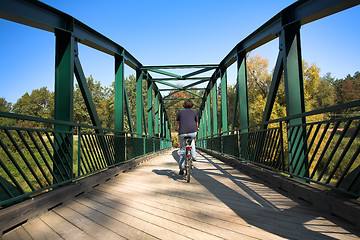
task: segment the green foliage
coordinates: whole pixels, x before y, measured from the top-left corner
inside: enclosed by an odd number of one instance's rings
[[[91,75],[87,80],[88,87],[92,97],[100,121],[103,127],[108,128],[113,128],[114,124],[114,113],[113,108],[113,104],[111,94],[113,93],[109,88],[101,86],[101,82],[94,80]],[[92,125],[89,113],[86,106],[85,102],[78,84],[76,84],[74,94],[74,122],[85,124]]]
[[[0,111],[5,112],[10,112],[12,108],[12,104],[11,103],[6,101],[5,98],[0,98]]]
[[[0,98],[0,111],[5,112],[11,112],[12,106],[12,104],[11,103],[6,101],[5,98]],[[0,126],[12,126],[16,123],[13,119],[5,118],[0,118]],[[2,133],[0,133],[0,137],[3,138],[2,135]]]
[[[43,88],[33,90],[30,94],[26,93],[19,99],[17,101],[14,105],[12,111],[15,113],[32,116],[46,118],[54,118],[54,93],[50,92],[46,87],[41,87]]]

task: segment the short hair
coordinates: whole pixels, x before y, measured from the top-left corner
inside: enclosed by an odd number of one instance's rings
[[[186,108],[192,108],[193,106],[193,102],[189,99],[187,100],[185,100],[183,104],[183,107]]]

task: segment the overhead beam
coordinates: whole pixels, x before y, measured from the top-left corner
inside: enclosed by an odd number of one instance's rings
[[[164,101],[177,101],[186,100],[188,99],[164,99]],[[191,100],[202,100],[202,98],[191,98]]]
[[[183,79],[183,77],[179,75],[165,71],[157,69],[148,69],[148,71],[150,71],[164,75],[180,79]]]
[[[160,81],[179,81],[190,80],[188,81],[193,80],[210,80],[210,77],[196,77],[190,78],[191,77],[183,79],[173,78],[153,78],[150,80],[155,82]]]
[[[194,86],[198,85],[205,82],[210,81],[208,79],[206,80],[201,80],[190,84],[183,87],[183,89],[187,89]]]
[[[218,65],[216,64],[205,64],[203,65],[173,65],[155,66],[143,66],[142,69],[143,70],[162,69],[182,69],[199,68],[213,68],[213,69],[218,67]]]
[[[195,71],[191,73],[184,75],[183,74],[183,78],[187,78],[193,76],[203,73],[216,69],[213,67],[211,68],[207,68],[201,69],[197,71]]]

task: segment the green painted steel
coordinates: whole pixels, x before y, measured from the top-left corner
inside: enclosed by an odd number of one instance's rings
[[[288,26],[282,33],[280,37],[280,46],[284,48],[283,63],[284,61],[284,74],[285,92],[287,116],[291,116],[305,112],[304,90],[303,81],[303,76],[301,52],[300,37],[300,26],[293,24],[292,26]],[[303,166],[304,167],[300,170],[302,175],[306,176],[309,174],[306,170],[308,162],[308,159],[306,155],[306,142],[304,138],[304,130],[301,126],[297,134],[293,134],[287,133],[290,138],[288,143],[290,148],[289,157],[289,164],[291,168]],[[295,119],[291,119],[288,124],[290,126],[300,124],[305,124],[305,118],[297,118]],[[304,148],[297,149],[293,147],[299,144]],[[299,163],[294,162],[297,157],[299,162]],[[299,171],[299,169],[294,169],[294,171]]]
[[[155,93],[155,113],[154,126],[154,130],[155,136],[159,137],[159,93]]]
[[[221,73],[221,126],[222,132],[227,132],[228,130],[228,112],[227,93],[227,71],[225,70],[224,69]]]
[[[125,90],[124,65],[124,59],[121,55],[116,55],[115,58],[115,84],[114,88],[115,94],[115,98],[114,102],[115,108],[115,121],[114,125],[116,130],[123,131],[124,131],[124,118],[125,114],[124,109],[124,99],[126,94]]]
[[[150,80],[154,82],[163,81],[180,81],[178,80],[182,81],[189,80],[187,81],[198,80],[210,80],[210,77],[189,77],[185,79],[168,78],[153,78]]]
[[[119,131],[125,131],[124,122],[124,101],[127,97],[125,85],[124,70],[124,60],[123,56],[119,55],[115,55],[115,82],[114,88],[115,94],[114,103],[115,107],[114,120],[114,128]],[[116,142],[115,145],[119,147],[114,148],[115,154],[115,158],[117,162],[121,162],[126,159],[126,155],[124,139],[125,138],[119,137],[125,135],[120,132],[116,132],[115,135],[120,136],[115,138]],[[130,116],[129,109],[127,109],[128,117],[130,124],[129,124],[131,133],[133,131]],[[126,102],[126,107],[128,104]]]
[[[269,93],[265,107],[262,119],[263,122],[269,121],[273,107],[280,82],[283,71],[283,59],[284,59],[283,55],[283,51],[280,51],[278,55],[273,75],[270,88]],[[265,128],[268,126],[264,126]]]
[[[211,97],[209,93],[207,97],[206,108],[206,121],[207,125],[208,135],[211,135],[212,133],[211,115],[211,102],[210,97]]]
[[[159,81],[161,80],[157,81],[156,82],[172,87],[176,89],[180,89],[179,90],[183,89],[183,87],[173,84],[163,81]],[[172,90],[174,90],[173,88]]]
[[[141,135],[143,134],[143,92],[143,88],[142,83],[143,85],[143,72],[139,71],[137,71],[136,74],[136,103],[137,101],[136,108],[136,127],[137,131],[136,132]]]
[[[239,101],[240,121],[240,129],[244,128],[245,129],[241,131],[243,132],[247,132],[247,128],[249,125],[249,111],[248,94],[247,79],[246,58],[246,54],[239,54],[238,56],[237,67],[238,71],[237,75],[238,97]]]
[[[200,68],[210,68],[214,69],[218,67],[218,65],[214,64],[206,64],[202,65],[171,65],[153,66],[144,66],[141,68],[142,70],[161,69],[183,69]]]
[[[213,116],[212,120],[213,128],[212,126],[213,132],[213,134],[217,134],[219,131],[218,127],[217,104],[217,86],[216,82],[215,82],[212,87],[212,118]]]
[[[248,93],[247,80],[246,57],[246,53],[241,53],[243,54],[238,54],[237,59],[237,67],[238,71],[237,76],[237,82],[238,90],[237,94],[239,101],[240,129],[240,133],[244,133],[248,132],[249,120],[249,112]],[[248,139],[246,133],[240,137],[239,150],[239,158],[246,158],[248,155]]]
[[[131,115],[130,108],[127,91],[125,81],[124,82],[124,86],[123,84],[124,91],[125,105],[126,110],[127,114],[129,129],[130,127],[130,132],[134,132],[134,129]]]
[[[98,126],[101,127],[101,125],[91,94],[88,86],[86,80],[79,58],[76,56],[74,61],[75,63],[75,75],[77,79],[78,83],[80,89],[86,106],[92,122],[94,126]]]
[[[153,114],[153,85],[151,81],[148,81],[148,90],[147,94],[148,96],[148,104],[147,108],[148,118],[148,135],[150,136],[154,136],[154,131],[153,124],[154,126],[153,119],[154,119]]]
[[[165,71],[157,69],[148,69],[148,71],[150,71],[161,74],[172,77],[180,79],[184,78],[183,77],[179,75]]]
[[[55,81],[54,118],[57,120],[68,121],[73,122],[73,97],[74,75],[74,54],[75,46],[74,37],[69,32],[56,31],[55,77]],[[55,163],[61,167],[54,169],[57,179],[69,172],[72,172],[72,167],[71,163],[72,159],[72,152],[66,152],[60,151],[64,148],[71,147],[73,143],[73,138],[69,139],[67,143],[62,138],[55,142],[55,146],[54,151],[58,153],[55,156]],[[55,131],[72,131],[72,127],[61,125],[55,125]]]

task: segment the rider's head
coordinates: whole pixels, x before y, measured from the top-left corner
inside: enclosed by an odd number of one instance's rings
[[[183,107],[186,108],[192,108],[193,106],[193,102],[189,99],[187,100],[185,100],[183,104]]]

